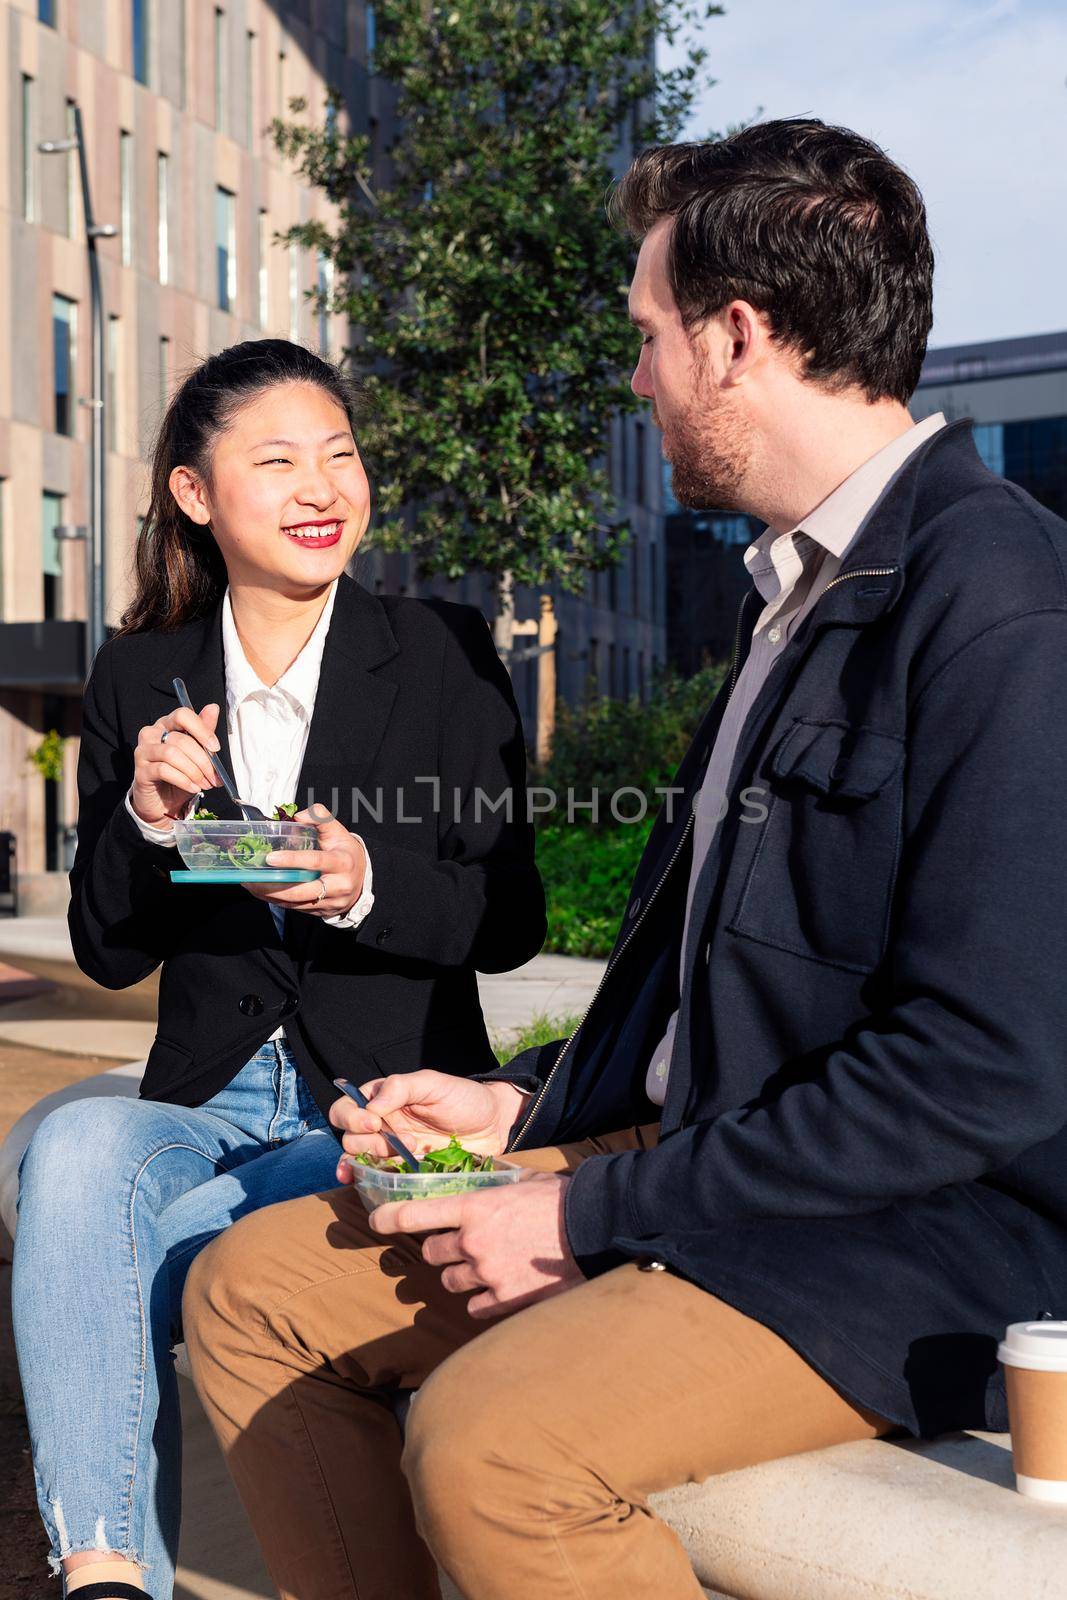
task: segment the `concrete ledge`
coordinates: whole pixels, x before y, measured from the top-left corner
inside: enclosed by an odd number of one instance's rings
[[[1067,1513],[1026,1500],[1014,1491],[1008,1435],[968,1434],[948,1435],[932,1443],[873,1441],[790,1458],[670,1491],[651,1502],[681,1536],[701,1582],[736,1600],[1056,1600],[1064,1594],[1067,1569]]]

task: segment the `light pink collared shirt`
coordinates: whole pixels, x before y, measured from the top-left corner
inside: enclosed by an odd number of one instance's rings
[[[944,415],[938,412],[907,430],[866,460],[791,531],[777,535],[769,527],[745,550],[744,561],[765,604],[755,624],[750,649],[724,713],[694,807],[693,848],[682,955],[683,973],[695,886],[725,809],[733,762],[746,720],[768,677],[791,637],[840,569],[843,560],[873,510],[914,450],[946,424]],[[678,1015],[676,1010],[649,1062],[645,1090],[654,1104],[664,1104]]]

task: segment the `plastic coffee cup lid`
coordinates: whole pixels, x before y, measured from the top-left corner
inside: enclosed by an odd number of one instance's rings
[[[1067,1321],[1043,1320],[1034,1322],[1020,1322],[1009,1326],[998,1349],[999,1360],[1004,1364],[1027,1369],[1067,1372]]]

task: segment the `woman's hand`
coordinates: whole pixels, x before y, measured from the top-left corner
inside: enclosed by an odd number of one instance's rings
[[[207,703],[198,715],[192,710],[181,707],[139,730],[134,756],[134,779],[130,794],[132,808],[145,823],[167,829],[184,816],[191,796],[219,785],[207,752],[219,750],[220,743],[215,733],[220,709],[217,703]]]
[[[330,1123],[342,1132],[342,1146],[347,1153],[388,1157],[394,1153],[380,1132],[383,1118],[419,1158],[454,1134],[475,1154],[501,1155],[526,1096],[517,1086],[501,1082],[483,1083],[425,1068],[366,1082],[360,1086],[369,1103],[366,1111],[346,1096],[339,1097],[330,1108]],[[338,1166],[338,1182],[351,1183],[351,1170],[344,1160]]]
[[[293,821],[315,824],[319,846],[317,850],[274,850],[266,858],[267,867],[319,870],[320,876],[317,880],[272,888],[261,883],[245,884],[245,888],[256,897],[287,909],[327,917],[347,913],[361,896],[366,871],[367,856],[361,841],[330,815],[327,807],[317,804],[297,814]]]

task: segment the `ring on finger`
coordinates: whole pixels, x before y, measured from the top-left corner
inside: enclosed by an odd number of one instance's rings
[[[318,896],[316,900],[313,904],[316,907],[321,904],[327,893],[324,879],[320,877],[318,881]]]
[[[164,729],[160,736],[160,743],[164,744],[167,740],[171,731],[170,729]]]

